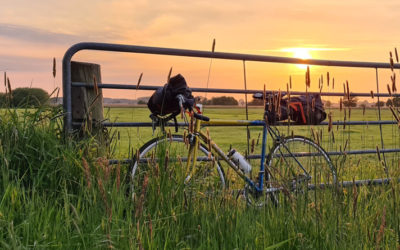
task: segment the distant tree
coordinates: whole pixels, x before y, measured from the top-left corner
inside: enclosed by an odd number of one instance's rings
[[[324,107],[330,108],[332,104],[331,102],[332,101],[326,100],[324,104],[326,106]]]
[[[222,97],[213,97],[208,104],[208,101],[207,104],[214,105],[233,105],[237,106],[238,105],[238,101],[232,97],[224,96],[220,96]]]
[[[143,105],[141,104],[146,104],[148,103],[144,100],[140,100],[139,99],[138,104]]]
[[[391,106],[400,107],[400,97],[395,97],[392,99],[388,99],[386,103],[386,106],[389,106],[387,107]]]
[[[49,94],[44,90],[40,88],[16,88],[16,89],[12,91],[12,105],[15,107],[37,107],[43,105],[47,103],[49,99]]]
[[[343,102],[343,105],[346,107],[356,107],[357,105],[357,103],[358,99],[356,97],[352,96],[351,95],[349,99],[345,99]]]
[[[4,93],[0,93],[0,107],[4,106],[6,103],[6,94]]]
[[[384,101],[380,101],[376,103],[375,106],[378,107],[378,106],[382,107],[386,104],[385,103]]]
[[[253,106],[262,106],[264,102],[262,99],[259,99],[253,98],[253,100],[248,103],[248,105]]]
[[[207,105],[209,101],[206,97],[200,96],[196,96],[195,98],[198,103],[205,105]]]

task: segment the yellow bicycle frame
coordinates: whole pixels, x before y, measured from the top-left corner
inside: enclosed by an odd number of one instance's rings
[[[261,125],[266,124],[262,121],[236,120],[224,120],[204,121],[196,119],[192,135],[194,135],[192,143],[191,141],[188,155],[186,168],[189,174],[184,182],[188,183],[196,170],[195,163],[198,156],[199,140],[201,140],[206,144],[211,146],[213,152],[214,152],[221,158],[242,178],[247,181],[250,181],[246,175],[240,170],[236,164],[229,159],[221,149],[217,146],[215,142],[211,140],[208,136],[201,131],[201,124],[210,125],[230,126],[247,125]]]

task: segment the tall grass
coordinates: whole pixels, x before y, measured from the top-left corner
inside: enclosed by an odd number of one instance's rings
[[[188,248],[203,249],[280,249],[395,248],[399,246],[398,201],[399,185],[394,183],[388,186],[342,189],[336,196],[329,191],[317,202],[311,202],[305,194],[293,195],[278,206],[271,205],[261,208],[248,207],[242,198],[227,192],[209,199],[192,198],[187,196],[182,182],[171,180],[171,170],[176,177],[180,168],[171,161],[165,169],[165,158],[159,157],[160,161],[148,172],[140,196],[133,201],[126,193],[129,184],[127,177],[129,165],[109,165],[106,158],[98,158],[95,139],[91,137],[78,141],[62,137],[61,110],[56,108],[40,108],[35,110],[2,109],[0,113],[0,163],[1,167],[0,190],[0,247],[6,249],[29,248],[50,248],[73,249],[77,248],[166,249]],[[399,170],[391,169],[391,177],[399,177]]]

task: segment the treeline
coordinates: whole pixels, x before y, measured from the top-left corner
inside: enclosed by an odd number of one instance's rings
[[[13,107],[30,108],[39,107],[48,103],[49,99],[49,94],[44,90],[40,88],[17,88],[7,93],[0,93],[0,107]]]
[[[201,104],[206,105],[231,105],[236,106],[239,104],[237,100],[235,98],[227,96],[222,96],[220,97],[213,97],[210,99],[205,98],[203,97],[199,97],[200,101]]]

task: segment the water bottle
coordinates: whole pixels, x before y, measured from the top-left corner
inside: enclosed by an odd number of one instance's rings
[[[236,164],[237,164],[242,171],[246,174],[250,172],[251,170],[251,166],[241,154],[234,149],[231,149],[228,153],[228,157]]]

